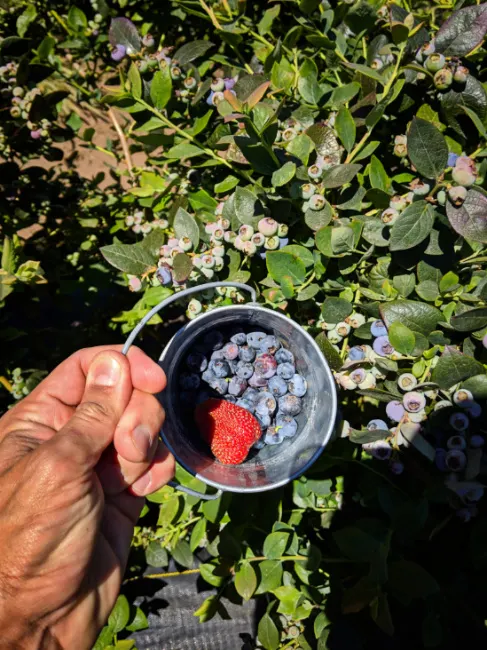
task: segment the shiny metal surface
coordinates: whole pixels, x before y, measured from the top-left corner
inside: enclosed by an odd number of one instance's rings
[[[255,304],[249,304],[217,308],[201,315],[184,326],[173,338],[162,353],[159,362],[167,376],[167,389],[158,396],[166,412],[166,418],[162,432],[163,439],[180,464],[207,484],[223,490],[235,492],[258,492],[276,488],[296,478],[308,469],[323,451],[333,434],[337,412],[337,401],[334,377],[326,361],[314,340],[295,322],[283,315]],[[252,452],[244,464],[233,466],[220,464],[203,445],[187,411],[180,406],[177,387],[179,368],[199,337],[213,328],[222,328],[230,325],[263,330],[274,333],[295,355],[297,371],[305,376],[308,383],[308,391],[305,397],[303,411],[297,417],[300,432],[293,438],[284,440],[281,445],[267,446],[260,450]]]

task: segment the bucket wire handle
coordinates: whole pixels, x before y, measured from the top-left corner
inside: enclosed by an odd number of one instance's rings
[[[210,282],[183,290],[172,295],[162,301],[154,307],[146,314],[132,331],[128,337],[122,350],[122,354],[126,355],[138,335],[144,327],[152,318],[157,313],[172,303],[184,297],[210,289],[221,287],[230,287],[248,291],[251,295],[252,302],[256,302],[257,298],[256,291],[251,287],[245,284],[237,282]],[[222,494],[221,488],[214,494],[209,495],[193,490],[174,481],[169,481],[168,485],[191,496],[195,496],[204,500],[214,500],[219,498]]]

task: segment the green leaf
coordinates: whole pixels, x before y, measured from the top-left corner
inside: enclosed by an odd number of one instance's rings
[[[155,567],[166,567],[168,564],[168,554],[165,548],[164,549],[159,541],[152,541],[146,549],[145,553],[146,557],[147,565]]]
[[[289,142],[287,146],[287,152],[297,157],[305,165],[307,165],[310,155],[314,148],[314,144],[312,140],[308,135],[304,134],[300,134]]]
[[[143,630],[148,628],[149,626],[146,616],[142,610],[137,606],[136,611],[134,616],[130,622],[126,627],[126,629],[132,632]]]
[[[343,106],[336,115],[335,126],[337,133],[346,150],[350,152],[354,146],[356,135],[356,128],[354,120],[348,108]]]
[[[330,103],[334,106],[340,106],[340,105],[348,102],[352,99],[357,95],[361,88],[360,84],[357,82],[352,82],[336,88],[333,91],[330,99]]]
[[[200,624],[209,620],[217,613],[219,602],[219,596],[215,594],[210,596],[204,600],[200,607],[195,611],[193,615],[199,618]]]
[[[228,175],[224,180],[220,182],[215,184],[214,189],[215,193],[220,193],[220,194],[229,192],[229,191],[239,184],[239,179],[232,175]]]
[[[279,251],[268,251],[266,257],[266,263],[269,274],[279,284],[284,276],[289,276],[295,285],[301,284],[304,280],[306,276],[306,268],[304,264],[301,260],[290,253]]]
[[[437,582],[430,573],[417,563],[405,559],[389,563],[389,585],[395,595],[399,598],[402,603],[409,604],[413,599],[424,598],[439,593],[440,590]]]
[[[103,256],[111,265],[125,273],[139,276],[155,265],[156,261],[155,257],[141,246],[141,243],[133,244],[123,244],[118,243],[105,246],[99,249]]]
[[[119,595],[115,605],[108,619],[108,625],[112,628],[114,635],[125,629],[130,619],[130,607],[127,598],[123,595]]]
[[[178,159],[189,158],[197,156],[204,155],[204,151],[199,147],[190,143],[183,142],[170,148],[164,155],[168,158],[173,158]]]
[[[467,192],[466,199],[460,207],[456,208],[448,201],[446,207],[447,216],[452,227],[458,234],[467,239],[478,242],[487,243],[487,221],[486,217],[487,211],[487,197],[480,192],[472,189]]]
[[[407,134],[407,146],[409,158],[420,174],[431,179],[437,179],[447,166],[448,154],[448,147],[444,137],[438,129],[431,123],[415,117],[412,121]]]
[[[263,550],[264,554],[270,561],[281,557],[284,553],[287,547],[289,539],[289,533],[285,532],[273,532],[267,536],[264,542]]]
[[[447,389],[463,380],[483,373],[484,369],[483,365],[470,356],[465,355],[454,348],[446,345],[444,351],[433,371],[432,376],[432,381],[438,384],[440,388]]]
[[[175,216],[173,225],[176,237],[180,239],[187,236],[193,244],[193,248],[197,248],[199,242],[200,236],[199,228],[197,223],[193,216],[188,213],[187,211],[180,207],[177,211]]]
[[[199,566],[201,577],[209,584],[215,587],[220,587],[223,583],[227,577],[223,573],[220,567],[214,564],[206,563]]]
[[[330,367],[334,370],[339,370],[343,364],[342,360],[339,354],[330,342],[325,333],[321,332],[316,338],[315,340],[328,363]]]
[[[265,11],[262,18],[258,24],[258,31],[261,36],[263,36],[271,31],[273,22],[279,14],[281,9],[280,5],[275,5]]]
[[[36,8],[33,4],[29,4],[25,9],[21,15],[17,18],[16,25],[18,35],[22,38],[24,37],[31,23],[34,22],[37,16],[37,12]]]
[[[173,262],[173,266],[172,268],[174,280],[177,282],[185,282],[189,277],[193,269],[192,259],[184,253],[179,253],[174,256]]]
[[[307,226],[313,230],[318,231],[327,226],[331,222],[333,215],[332,209],[329,203],[325,200],[324,207],[320,210],[314,210],[310,209],[306,210],[305,215],[305,222]]]
[[[130,83],[130,88],[131,92],[136,99],[140,99],[142,95],[142,82],[140,74],[138,68],[133,61],[130,66],[129,71],[127,77]]]
[[[150,87],[150,96],[153,104],[156,109],[161,110],[165,108],[171,97],[172,91],[172,80],[169,67],[168,65],[162,69],[157,71],[154,75]]]
[[[390,431],[385,429],[382,430],[380,429],[369,430],[369,429],[358,430],[351,428],[348,437],[350,441],[356,444],[363,444],[385,439],[390,436]]]
[[[370,181],[372,188],[376,188],[381,190],[385,192],[389,192],[391,184],[391,180],[388,176],[382,163],[375,155],[372,155],[369,170],[369,175]]]
[[[380,312],[388,330],[395,321],[401,322],[413,332],[417,332],[427,337],[436,329],[438,323],[444,321],[442,313],[436,308],[430,305],[419,302],[407,300],[401,300],[385,303],[380,306]]]
[[[218,203],[205,189],[201,189],[195,192],[190,192],[188,195],[188,199],[191,206],[195,211],[202,210],[210,213],[213,215]]]
[[[271,79],[274,89],[288,92],[293,84],[294,78],[294,69],[288,60],[283,57],[280,61],[273,64],[271,72]]]
[[[464,388],[471,391],[474,398],[477,399],[487,399],[487,374],[483,373],[483,374],[476,375],[467,379],[467,380],[462,383],[462,388]]]
[[[317,104],[323,95],[323,91],[318,82],[318,70],[316,65],[312,59],[305,59],[299,70],[298,83],[298,89],[305,102],[312,104]]]
[[[349,526],[337,531],[332,534],[333,538],[341,553],[351,560],[363,562],[372,560],[378,551],[381,542],[380,538],[356,526]]]
[[[342,298],[336,297],[327,297],[323,303],[322,308],[322,314],[326,323],[337,323],[342,321],[352,313],[353,307],[350,302]]]
[[[307,248],[303,246],[295,244],[291,244],[283,247],[279,252],[285,252],[291,254],[297,258],[302,261],[306,268],[314,266],[315,260],[312,252]]]
[[[468,310],[451,318],[450,323],[456,331],[465,332],[479,330],[487,326],[487,307],[480,307],[474,309]]]
[[[414,333],[399,321],[395,321],[390,327],[388,331],[389,340],[394,348],[399,352],[403,354],[409,355],[413,352],[416,343]]]
[[[182,66],[186,65],[205,54],[214,44],[210,41],[198,40],[190,43],[187,43],[178,49],[172,56],[173,61],[177,61]]]
[[[265,560],[259,563],[258,567],[260,575],[260,579],[255,594],[261,594],[272,591],[281,585],[283,573],[283,567],[281,562],[277,560]]]
[[[340,164],[326,171],[322,179],[322,184],[324,188],[329,189],[339,187],[352,181],[362,167],[362,165],[354,164]]]
[[[67,18],[68,25],[76,31],[81,31],[86,29],[88,25],[87,17],[83,11],[74,5],[72,5],[69,10]]]
[[[406,250],[412,248],[422,242],[430,233],[433,227],[435,216],[435,211],[432,205],[425,201],[416,201],[406,208],[392,226],[390,234],[390,250],[395,251]]]
[[[332,129],[320,123],[316,123],[309,127],[306,132],[307,135],[314,144],[317,154],[321,156],[325,156],[329,157],[331,162],[338,165],[340,161],[340,146],[336,137]]]
[[[364,75],[379,82],[380,84],[385,85],[385,81],[382,75],[375,70],[368,67],[362,64],[358,64],[348,63],[347,67],[352,69],[359,73]]]
[[[192,552],[188,543],[186,540],[179,540],[179,541],[171,553],[174,560],[179,564],[189,569],[193,568],[193,561],[194,561]]]
[[[279,633],[277,628],[271,617],[266,612],[259,622],[258,627],[258,640],[265,650],[277,650],[279,646]]]
[[[484,40],[487,29],[487,5],[481,4],[462,8],[451,15],[449,19],[445,21],[438,31],[435,36],[435,51],[440,52],[448,56],[465,56]]]
[[[127,53],[132,53],[139,52],[141,48],[141,40],[136,27],[129,19],[120,17],[112,19],[109,31],[109,38],[110,44],[114,47],[119,44],[127,48]]]
[[[193,529],[191,533],[190,542],[190,550],[194,553],[204,540],[206,535],[206,519],[202,517],[198,520]]]
[[[255,194],[247,188],[237,187],[234,196],[234,205],[235,213],[240,223],[256,227],[258,222],[263,216],[262,207],[259,200]]]
[[[442,277],[439,283],[439,289],[442,293],[446,293],[453,290],[458,287],[459,278],[456,274],[451,271],[449,271]]]
[[[296,170],[296,165],[292,162],[288,161],[280,169],[273,172],[271,182],[274,187],[278,187],[282,186],[286,184],[295,176]]]
[[[235,577],[235,587],[237,591],[242,597],[246,601],[250,599],[256,590],[257,584],[257,577],[252,565],[248,562],[243,562]]]

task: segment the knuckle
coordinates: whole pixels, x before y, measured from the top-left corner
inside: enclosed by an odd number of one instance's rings
[[[78,420],[85,421],[90,423],[109,420],[113,418],[113,410],[106,404],[94,401],[87,401],[81,403],[76,410],[76,416]]]

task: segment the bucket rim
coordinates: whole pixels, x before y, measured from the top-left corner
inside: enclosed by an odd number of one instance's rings
[[[338,401],[336,383],[331,369],[322,351],[311,335],[300,325],[290,317],[255,303],[244,303],[246,304],[222,306],[199,315],[183,325],[169,341],[163,350],[159,358],[159,364],[163,361],[174,339],[196,324],[214,315],[215,311],[222,312],[249,310],[271,313],[286,323],[291,322],[295,328],[299,329],[301,333],[315,349],[323,361],[323,366],[328,376],[332,402],[331,410],[333,414],[322,443],[307,462],[301,469],[282,480],[265,486],[234,488],[203,477],[185,463],[181,461],[164,434],[164,424],[161,429],[161,435],[164,442],[178,463],[193,476],[207,485],[223,491],[235,493],[255,493],[267,491],[282,487],[303,475],[317,460],[331,440],[338,419]]]

